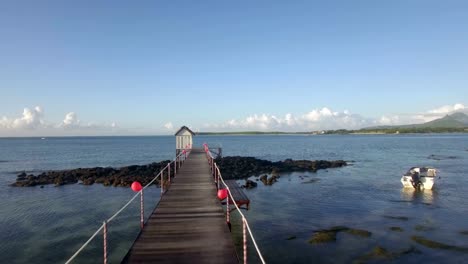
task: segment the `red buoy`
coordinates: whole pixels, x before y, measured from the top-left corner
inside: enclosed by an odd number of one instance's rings
[[[138,192],[142,190],[142,185],[137,181],[136,181],[132,183],[131,188],[134,192]]]
[[[220,201],[225,200],[228,195],[228,190],[226,189],[219,189],[217,195]]]

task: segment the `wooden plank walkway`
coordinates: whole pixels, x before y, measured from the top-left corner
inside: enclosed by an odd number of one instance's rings
[[[159,204],[148,220],[143,229],[122,263],[239,263],[229,229],[226,223],[225,215],[217,196],[217,192],[204,151],[200,149],[193,149],[188,158],[178,172],[170,188],[162,198]]]

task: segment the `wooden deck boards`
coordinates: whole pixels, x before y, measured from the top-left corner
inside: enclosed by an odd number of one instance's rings
[[[194,149],[177,174],[169,190],[162,198],[159,204],[146,223],[144,228],[125,258],[122,263],[239,263],[229,229],[225,221],[225,215],[216,195],[216,189],[211,176],[205,154],[202,150]]]
[[[250,201],[249,199],[244,192],[242,188],[238,185],[236,180],[225,180],[225,183],[229,186],[229,190],[230,190],[233,197],[238,207],[241,208],[242,205],[246,205],[246,208],[243,208],[248,210],[249,208]]]

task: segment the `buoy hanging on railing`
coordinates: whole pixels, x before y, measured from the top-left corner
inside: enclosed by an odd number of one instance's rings
[[[226,198],[228,195],[228,190],[226,189],[219,189],[217,195],[219,200],[221,201],[225,199],[226,199]]]
[[[142,190],[142,185],[137,181],[136,181],[132,183],[131,188],[134,192],[138,192]]]

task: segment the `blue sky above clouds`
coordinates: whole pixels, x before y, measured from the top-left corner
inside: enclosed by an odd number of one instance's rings
[[[1,1],[0,9],[0,136],[160,134],[171,133],[180,125],[189,125],[197,130],[273,130],[296,131],[336,128],[355,128],[376,124],[396,124],[426,121],[456,110],[464,110],[468,96],[468,15],[468,3],[464,1],[422,1],[411,1],[140,1],[136,3],[124,1]]]

